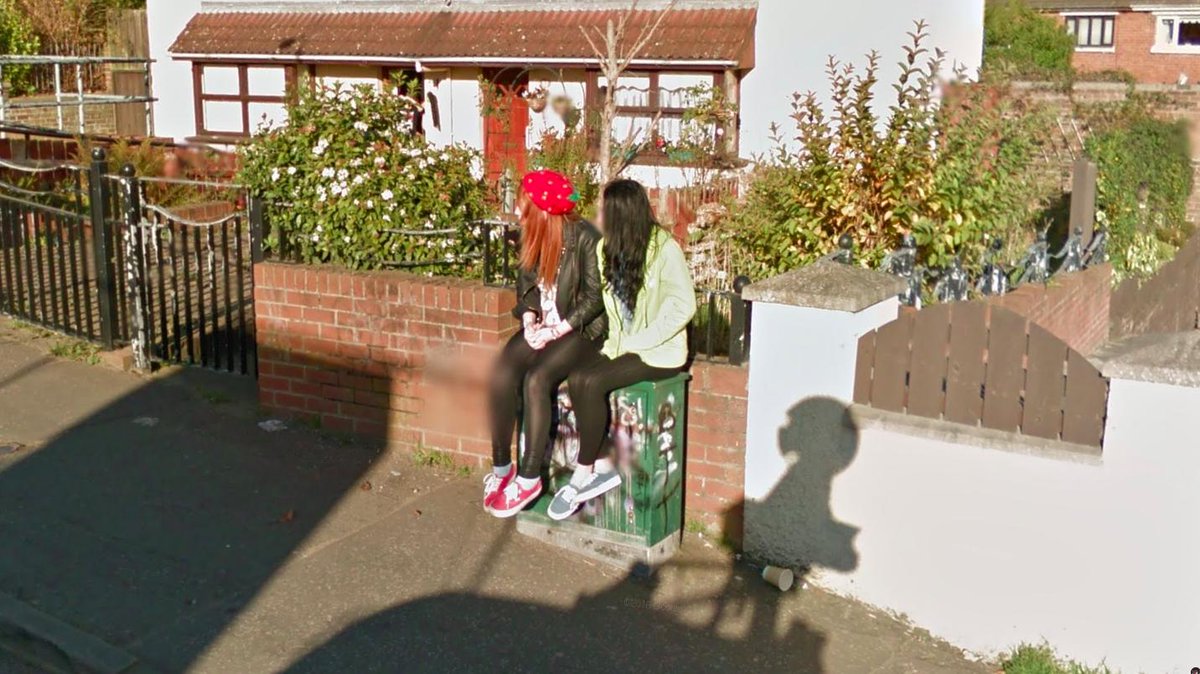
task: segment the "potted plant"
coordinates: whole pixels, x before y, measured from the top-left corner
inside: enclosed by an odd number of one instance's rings
[[[526,93],[525,97],[530,109],[536,113],[540,113],[545,110],[547,105],[548,93],[544,87],[540,87]]]

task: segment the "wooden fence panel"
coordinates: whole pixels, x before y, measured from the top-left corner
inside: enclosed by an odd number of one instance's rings
[[[950,327],[950,304],[938,304],[918,312],[913,331],[911,364],[909,370],[909,397],[907,409],[910,414],[938,419],[945,408],[945,383],[947,368],[947,357]]]
[[[883,326],[876,331],[875,354],[871,391],[871,406],[890,411],[904,412],[906,408],[907,383],[910,357],[910,345],[915,317],[914,313],[904,313],[897,320]]]
[[[858,344],[858,361],[854,387],[854,402],[895,412],[1091,446],[1102,446],[1108,383],[1094,366],[1047,330],[1008,309],[980,302],[936,305],[917,312],[904,312],[899,318],[862,337]]]
[[[1024,359],[1027,345],[1027,319],[1010,311],[992,307],[990,313],[982,421],[983,427],[1010,432],[1019,431],[1021,423],[1021,393],[1024,385],[1025,373]]]
[[[1098,447],[1102,443],[1108,392],[1108,382],[1096,368],[1085,358],[1075,351],[1068,353],[1066,387],[1062,439],[1068,442]]]
[[[1021,431],[1026,434],[1056,440],[1060,438],[1062,427],[1063,405],[1065,394],[1065,370],[1068,348],[1064,343],[1036,324],[1030,324],[1026,373],[1025,392]]]
[[[952,305],[949,341],[949,349],[945,413],[946,420],[969,425],[978,425],[982,417],[983,400],[982,391],[985,374],[985,362],[987,343],[987,304],[970,302]]]
[[[858,343],[854,391],[854,402],[861,404],[869,404],[871,399],[873,368],[875,360],[875,343],[877,332],[871,331],[861,337]]]

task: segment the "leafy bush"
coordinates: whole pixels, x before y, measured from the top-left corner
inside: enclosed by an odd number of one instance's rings
[[[598,182],[597,167],[590,159],[587,135],[568,128],[566,132],[561,135],[551,130],[544,133],[538,142],[529,152],[528,165],[530,169],[550,169],[563,174],[570,180],[580,195],[578,203],[579,212],[585,217],[593,216],[600,189]]]
[[[1055,654],[1052,648],[1047,645],[1037,645],[1023,644],[1007,655],[1002,662],[1002,669],[1005,674],[1113,674],[1109,668],[1103,665],[1095,668],[1089,667],[1073,661],[1062,661]]]
[[[412,120],[421,105],[412,95],[415,83],[398,81],[399,92],[381,92],[370,86],[313,89],[298,86],[294,103],[289,104],[286,125],[264,129],[243,147],[239,180],[274,206],[267,209],[271,233],[265,243],[275,253],[284,249],[290,258],[307,263],[335,263],[358,269],[391,266],[426,266],[434,270],[471,267],[483,243],[474,222],[485,214],[486,187],[478,176],[480,161],[478,153],[464,146],[436,148],[413,130]]]
[[[1075,46],[1075,41],[1056,20],[1031,8],[1026,0],[998,0],[987,2],[985,7],[983,64],[986,71],[1016,77],[1040,79],[1062,79],[1072,77],[1071,59]]]
[[[27,16],[17,10],[14,0],[0,0],[0,54],[13,55],[29,55],[37,53],[39,46],[39,40],[35,34]],[[22,94],[27,90],[30,65],[8,66],[3,69],[3,87],[8,93]]]
[[[1102,214],[1110,234],[1109,250],[1117,277],[1151,275],[1185,241],[1189,233],[1186,210],[1193,183],[1190,142],[1185,124],[1154,119],[1138,102],[1126,106],[1089,138],[1085,146],[1088,154],[1098,165],[1097,208]]]
[[[941,267],[960,254],[968,264],[980,261],[989,236],[1007,234],[1032,220],[1042,190],[1034,162],[1044,116],[998,90],[980,85],[951,86],[939,104],[940,52],[926,58],[924,24],[917,24],[895,89],[899,97],[883,120],[876,112],[877,55],[872,54],[861,74],[830,59],[828,70],[831,88],[829,105],[822,105],[813,93],[795,95],[793,120],[796,128],[793,144],[783,140],[777,128],[775,150],[755,169],[745,202],[735,206],[723,230],[735,253],[734,270],[760,278],[806,264],[835,249],[840,235],[850,234],[862,260],[876,263],[909,231],[915,235],[925,264]]]

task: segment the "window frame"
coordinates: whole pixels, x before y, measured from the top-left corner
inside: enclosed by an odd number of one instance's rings
[[[1153,15],[1154,19],[1155,37],[1151,52],[1161,54],[1200,54],[1200,44],[1182,45],[1178,43],[1179,29],[1182,23],[1200,23],[1200,10],[1177,10],[1173,11],[1155,12]],[[1165,26],[1169,22],[1171,26],[1169,38],[1165,34]]]
[[[726,77],[738,77],[723,70],[681,68],[633,69],[625,73],[623,77],[648,79],[647,106],[617,105],[617,118],[625,117],[653,121],[657,115],[662,119],[675,119],[682,122],[687,107],[662,107],[660,99],[660,79],[662,75],[694,74],[711,76],[713,87],[727,87]],[[646,166],[669,166],[695,167],[710,164],[715,157],[704,158],[689,162],[674,162],[668,159],[667,154],[651,142],[649,148],[639,153],[632,164]],[[601,72],[595,69],[587,69],[585,76],[585,118],[598,114],[603,106],[600,83]],[[726,131],[727,142],[724,155],[734,157],[738,156],[740,134]],[[590,133],[589,144],[593,160],[598,156],[599,144],[598,134]],[[658,129],[652,129],[651,141],[658,138]],[[735,86],[736,95],[740,99],[740,86]],[[740,100],[733,102],[740,106]]]
[[[1075,40],[1075,52],[1112,53],[1116,51],[1116,12],[1066,12],[1062,14],[1064,21],[1064,28]],[[1089,22],[1089,40],[1091,21],[1101,20],[1101,44],[1080,44],[1078,32],[1078,23],[1085,20]],[[1110,38],[1105,45],[1104,40],[1104,26],[1110,26],[1109,34]]]
[[[253,131],[250,118],[249,108],[252,103],[286,104],[296,81],[296,66],[270,63],[248,62],[196,61],[193,64],[193,79],[196,137],[200,139],[241,141],[249,138]],[[208,129],[203,107],[208,102],[232,102],[240,104],[241,116],[241,131],[213,130]],[[250,68],[274,68],[284,71],[284,93],[278,96],[256,95],[249,94],[249,77],[248,72]],[[238,94],[206,94],[203,87],[204,67],[224,68],[236,68],[238,73]]]

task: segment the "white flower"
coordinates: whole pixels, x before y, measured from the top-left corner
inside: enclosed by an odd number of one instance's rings
[[[347,235],[343,236],[343,241],[348,244],[349,243],[351,242],[351,238]]]
[[[335,174],[335,170],[331,167],[327,167],[321,171],[321,177],[326,178],[333,178]]]
[[[425,159],[421,159],[418,163],[418,167],[420,170],[424,170],[427,168],[428,164],[426,160]]]
[[[291,166],[287,168],[287,175],[291,176],[296,174],[297,170],[297,168],[293,166]]]
[[[450,158],[448,153],[444,151],[443,151],[440,156],[441,161],[449,161]]]
[[[386,214],[383,215],[383,220],[390,223],[392,221],[390,216]]]
[[[386,159],[382,156],[376,156],[374,160],[375,167],[383,167],[386,163]]]
[[[393,192],[389,189],[385,189],[381,194],[381,198],[385,201],[391,201],[394,196]]]
[[[337,179],[340,181],[345,182],[349,175],[348,169],[341,169],[337,171]]]
[[[273,168],[271,173],[271,177],[272,181],[278,181],[280,177],[280,172],[278,168]]]
[[[365,181],[365,177],[360,174],[353,179],[352,184],[356,186],[361,184]]]
[[[322,225],[318,224],[315,229],[316,233],[320,233],[324,230],[323,229]]]
[[[320,238],[318,234],[316,233],[315,233],[311,235],[311,239],[315,244],[315,242],[319,242]]]
[[[366,133],[369,128],[367,124],[361,121],[356,121],[353,125],[354,129],[362,133]]]
[[[312,151],[315,156],[322,156],[325,151],[326,147],[321,145],[316,145]]]
[[[356,168],[361,166],[363,162],[361,158],[356,158],[350,162],[350,166]]]
[[[358,206],[360,205],[360,200],[358,199],[354,199],[353,201],[353,205],[357,207]]]
[[[366,205],[367,209],[372,209],[374,208],[374,204],[373,200],[369,199],[366,201]]]

